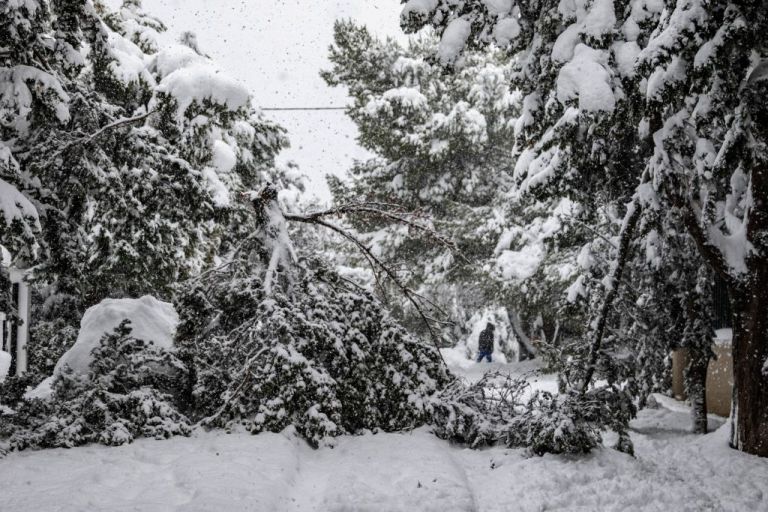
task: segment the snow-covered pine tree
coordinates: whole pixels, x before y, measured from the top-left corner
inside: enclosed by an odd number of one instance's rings
[[[397,205],[454,242],[451,248],[405,224],[383,216],[348,217],[349,224],[380,258],[395,268],[402,282],[422,295],[447,314],[450,324],[444,328],[444,338],[466,337],[471,317],[503,308],[506,302],[488,267],[499,232],[500,199],[510,184],[512,124],[520,103],[509,89],[509,61],[500,51],[469,54],[460,70],[450,75],[431,59],[438,46],[435,38],[427,35],[413,38],[404,46],[391,39],[379,40],[366,29],[346,20],[335,24],[330,60],[333,66],[322,75],[330,85],[347,87],[354,103],[346,112],[358,126],[360,143],[377,156],[350,169],[349,180],[333,180],[331,186],[336,204],[364,203]],[[396,310],[411,329],[424,333],[423,323],[405,300],[395,299]],[[348,257],[352,266],[364,266],[364,258],[353,248]],[[501,346],[512,354],[515,348]]]
[[[697,433],[707,433],[707,421],[705,392],[708,363],[712,357],[714,314],[713,295],[714,275],[696,250],[693,240],[688,236],[676,211],[663,211],[645,208],[638,229],[641,234],[635,239],[635,257],[629,260],[624,285],[627,289],[619,296],[616,306],[619,316],[625,319],[608,339],[605,347],[609,349],[612,341],[617,355],[616,362],[624,365],[623,372],[641,407],[645,406],[648,396],[654,392],[667,392],[671,386],[671,351],[682,347],[689,363],[685,370],[685,388],[692,405],[692,430]]]
[[[213,263],[216,253],[240,235],[228,227],[237,226],[242,206],[236,199],[238,193],[266,180],[277,151],[286,144],[283,132],[253,109],[249,92],[191,47],[182,44],[162,49],[156,39],[164,25],[142,11],[140,1],[130,0],[115,14],[98,2],[71,0],[53,1],[4,2],[1,26],[4,44],[0,71],[2,120],[0,172],[4,189],[18,191],[26,201],[18,202],[10,194],[2,194],[3,209],[22,204],[26,224],[17,221],[13,240],[4,227],[2,243],[7,245],[22,266],[35,264],[34,280],[37,284],[34,317],[43,321],[32,328],[33,344],[43,346],[62,329],[75,326],[83,309],[109,295],[169,294],[171,285]],[[42,231],[33,239],[35,220],[30,204],[37,208]]]
[[[646,79],[646,125],[658,125],[654,134],[655,152],[650,163],[650,174],[655,190],[654,198],[662,207],[679,209],[683,223],[706,261],[728,284],[733,314],[734,399],[732,445],[740,450],[768,457],[768,294],[768,119],[765,98],[768,93],[768,75],[765,71],[768,53],[768,10],[764,1],[731,3],[725,1],[703,2],[694,0],[667,3],[647,46],[640,55],[638,65]]]
[[[0,435],[7,436],[11,449],[70,447],[96,442],[109,445],[119,445],[132,442],[136,437],[151,437],[162,439],[177,435],[189,435],[191,430],[187,418],[179,411],[181,394],[179,384],[184,382],[185,367],[173,353],[131,336],[130,322],[124,321],[110,333],[106,333],[93,353],[88,374],[82,375],[66,367],[54,379],[52,385],[53,394],[49,399],[10,397],[5,386],[3,400],[5,408],[0,415]],[[9,413],[8,406],[13,406],[14,410]]]
[[[575,347],[577,351],[589,350],[576,360],[581,369],[571,376],[574,385],[586,391],[599,367],[614,375],[615,351],[606,349],[617,341],[611,332],[623,325],[614,303],[623,290],[619,286],[629,270],[643,208],[653,194],[648,185],[636,186],[649,180],[643,173],[653,148],[649,137],[660,125],[657,118],[646,116],[646,100],[641,87],[647,83],[635,64],[662,15],[663,4],[647,2],[617,3],[610,1],[578,2],[535,2],[504,0],[429,1],[412,0],[405,3],[402,19],[406,32],[428,25],[434,26],[442,38],[436,55],[445,65],[460,66],[465,50],[499,44],[515,55],[516,70],[511,83],[523,93],[523,113],[517,123],[515,152],[518,156],[514,174],[520,193],[548,200],[552,209],[561,197],[573,201],[582,211],[574,220],[608,243],[607,265],[592,266],[590,272],[578,277],[569,291],[585,297],[592,313],[584,338],[592,343]],[[590,245],[601,245],[596,238]]]

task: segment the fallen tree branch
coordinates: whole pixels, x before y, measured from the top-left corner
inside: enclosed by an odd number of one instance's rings
[[[330,216],[339,216],[353,214],[365,214],[383,218],[415,229],[427,235],[439,243],[447,247],[457,254],[464,262],[470,263],[458,250],[454,242],[450,239],[445,237],[436,231],[430,226],[416,222],[408,218],[400,206],[392,203],[368,202],[362,202],[360,203],[349,203],[334,207],[324,210],[301,215],[297,214],[292,214],[293,220],[299,220],[299,218],[309,221]],[[390,208],[395,211],[390,211],[384,208]]]
[[[594,335],[587,362],[586,372],[580,387],[580,392],[585,395],[593,378],[597,362],[603,343],[609,312],[617,295],[622,281],[622,277],[629,255],[632,240],[643,208],[635,195],[629,205],[620,234],[618,252],[616,264],[611,273],[609,286],[598,314],[594,331]],[[646,181],[644,174],[642,182]]]
[[[416,310],[423,323],[427,328],[440,358],[444,365],[448,367],[440,351],[440,347],[438,341],[439,337],[433,328],[430,318],[423,310],[417,299],[423,299],[420,295],[401,283],[396,274],[384,263],[361,241],[353,235],[344,229],[323,219],[323,212],[318,212],[318,214],[301,215],[287,214],[283,214],[286,220],[322,226],[337,233],[352,243],[363,253],[372,269],[380,287],[381,285],[377,278],[378,272],[383,272],[397,287]]]

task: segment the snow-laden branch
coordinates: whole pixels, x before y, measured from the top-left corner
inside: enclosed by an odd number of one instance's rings
[[[86,144],[92,142],[107,132],[124,125],[135,123],[143,120],[147,118],[155,112],[155,110],[150,110],[145,113],[135,116],[127,118],[122,118],[114,121],[102,127],[96,131],[90,134],[70,141],[63,145],[48,158],[49,163],[72,147],[77,145]]]
[[[291,216],[292,220],[309,222],[313,220],[327,217],[347,215],[362,214],[381,218],[405,225],[423,233],[448,248],[459,256],[464,262],[469,261],[461,254],[453,241],[437,232],[433,227],[415,221],[409,218],[409,213],[403,210],[400,205],[390,203],[374,202],[361,202],[359,203],[349,203],[324,210],[301,215],[297,214]],[[286,220],[290,216],[286,215]]]
[[[342,213],[340,209],[345,207],[341,207],[306,215],[284,214],[286,220],[322,226],[337,233],[357,247],[365,257],[371,267],[378,285],[383,291],[383,287],[378,277],[379,272],[383,272],[395,285],[415,309],[429,332],[436,349],[443,363],[447,365],[440,352],[440,347],[438,341],[439,337],[435,331],[432,324],[435,320],[424,311],[419,301],[426,299],[416,292],[401,282],[396,273],[383,262],[360,240],[346,230],[327,221],[323,217],[335,214],[330,212],[337,210],[336,214]],[[359,212],[364,210],[357,209],[353,211]]]

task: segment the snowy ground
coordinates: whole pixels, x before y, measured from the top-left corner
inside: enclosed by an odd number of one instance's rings
[[[637,451],[636,459],[605,448],[583,457],[546,456],[529,458],[524,451],[499,448],[476,451],[464,449],[436,439],[424,429],[408,434],[384,434],[340,438],[335,448],[313,450],[288,434],[200,433],[192,438],[178,438],[166,441],[143,440],[117,449],[98,446],[10,454],[0,462],[0,502],[2,510],[46,512],[51,511],[305,511],[538,511],[545,510],[590,511],[632,510],[645,511],[768,511],[768,461],[733,451],[726,446],[727,425],[704,437],[688,434],[688,410],[679,403],[660,397],[660,408],[646,410],[634,421],[632,435]],[[476,366],[466,368],[467,376],[480,375]],[[718,427],[723,421],[712,418],[712,427]],[[544,378],[542,387],[552,384]]]

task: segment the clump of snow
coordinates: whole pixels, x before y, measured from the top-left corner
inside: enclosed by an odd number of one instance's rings
[[[138,46],[121,35],[110,31],[108,34],[108,43],[111,49],[111,56],[115,58],[109,65],[115,77],[124,83],[129,83],[143,81],[149,84],[154,84],[154,79],[148,69],[145,60],[145,54]]]
[[[721,346],[728,346],[732,345],[733,331],[731,328],[722,328],[715,331],[714,341],[716,345]]]
[[[566,298],[569,303],[574,303],[580,297],[586,297],[587,295],[586,290],[584,284],[585,276],[581,275],[566,289]]]
[[[613,0],[593,0],[584,18],[582,32],[590,36],[598,39],[613,32],[616,21],[614,4]]]
[[[563,66],[559,73],[557,81],[557,99],[564,104],[576,99],[580,110],[590,112],[597,112],[602,111],[613,112],[616,102],[611,85],[611,78],[604,65],[607,57],[605,52],[593,49],[583,44],[578,44],[574,50],[574,55],[572,60]]]
[[[627,41],[636,41],[640,33],[640,23],[644,22],[657,14],[661,13],[664,7],[664,0],[630,0],[631,9],[630,13],[621,29]]]
[[[403,17],[411,13],[424,14],[428,14],[432,12],[437,8],[438,0],[409,0],[403,7]]]
[[[518,21],[514,18],[505,18],[498,21],[494,27],[493,32],[494,39],[499,45],[504,46],[509,44],[520,35],[521,29]]]
[[[26,218],[33,219],[37,228],[40,228],[37,211],[33,204],[15,187],[2,179],[0,179],[0,208],[6,225],[11,225],[14,220],[20,220]]]
[[[233,78],[224,74],[212,67],[200,65],[181,69],[174,72],[164,78],[158,87],[158,91],[172,96],[178,101],[178,113],[180,117],[186,112],[187,108],[195,102],[202,103],[206,100],[225,106],[233,112],[249,105],[250,101],[250,94],[248,89],[242,84]]]
[[[234,168],[237,162],[237,156],[234,149],[227,143],[221,140],[216,140],[213,142],[212,153],[212,165],[221,172],[228,173]]]
[[[508,13],[511,11],[513,4],[513,0],[483,0],[483,1],[489,13],[493,15],[499,15]]]
[[[575,23],[567,27],[564,31],[560,33],[553,46],[551,54],[551,58],[556,62],[560,62],[564,63],[570,61],[573,56],[575,47],[580,41],[580,37],[579,32],[581,27]]]
[[[87,309],[82,319],[79,333],[75,343],[60,359],[55,366],[54,376],[66,365],[79,374],[87,374],[91,360],[91,351],[98,346],[102,337],[111,332],[125,319],[130,320],[132,329],[131,335],[135,338],[150,342],[161,348],[172,349],[174,337],[179,318],[172,304],[160,301],[149,295],[136,299],[106,299],[98,304]]]
[[[11,366],[12,358],[11,354],[5,351],[0,350],[0,382],[3,382],[8,375]]]
[[[551,55],[554,61],[564,63],[570,61],[574,55],[574,49],[582,40],[582,36],[591,39],[601,40],[606,36],[612,34],[616,21],[613,0],[595,0],[590,3],[584,0],[561,0],[558,6],[559,11],[565,19],[573,20],[558,37],[553,47]]]
[[[51,91],[56,97],[53,107],[57,118],[62,123],[68,122],[70,118],[68,103],[70,99],[57,78],[46,72],[31,66],[18,65],[7,68],[0,67],[0,103],[4,110],[4,126],[16,124],[16,129],[23,131],[27,129],[27,117],[32,111],[33,94],[28,85],[33,84],[44,92]]]
[[[647,45],[640,54],[640,59],[645,62],[660,62],[664,60],[669,48],[678,47],[681,43],[699,32],[698,28],[711,16],[704,2],[688,0],[676,2],[673,10],[665,27],[660,33],[654,33]],[[646,6],[654,10],[659,8],[658,4],[665,5],[658,0],[652,2],[646,2]]]
[[[416,108],[427,105],[427,99],[418,89],[410,87],[400,87],[386,91],[382,96],[384,100],[398,103],[405,107]]]
[[[625,77],[632,77],[635,73],[635,65],[638,56],[641,50],[638,44],[633,41],[628,42],[618,42],[613,45],[613,51],[619,73]]]
[[[0,265],[8,268],[11,264],[12,260],[12,256],[10,252],[4,246],[0,245]]]
[[[451,21],[445,29],[438,46],[437,55],[441,63],[445,65],[453,63],[462,52],[471,33],[471,22],[463,18],[458,18]]]
[[[153,58],[150,64],[150,68],[162,78],[166,77],[176,71],[195,65],[213,65],[209,60],[197,53],[189,47],[182,45],[172,45],[158,52]]]
[[[533,244],[524,246],[518,250],[505,250],[497,257],[496,264],[502,277],[506,280],[523,280],[527,279],[535,274],[544,258],[545,254],[543,246],[537,242]]]
[[[52,396],[53,392],[53,385],[54,377],[50,375],[34,388],[29,390],[23,395],[26,400],[39,399],[46,400]]]
[[[204,167],[202,172],[208,190],[211,195],[214,205],[224,208],[230,205],[231,198],[229,189],[219,176],[215,169],[208,167]]]
[[[666,66],[658,66],[647,80],[646,96],[650,99],[661,100],[662,94],[666,87],[676,82],[680,82],[685,80],[687,76],[687,64],[685,60],[675,56]]]

